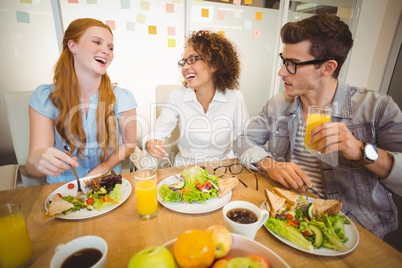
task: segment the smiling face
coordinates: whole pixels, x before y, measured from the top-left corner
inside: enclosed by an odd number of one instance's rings
[[[208,89],[209,88],[215,89],[213,81],[213,76],[214,70],[208,66],[204,60],[197,60],[196,62],[190,65],[186,63],[182,68],[182,74],[184,78],[188,82],[188,87],[193,89],[200,90],[204,88]],[[186,59],[191,56],[201,56],[191,47],[187,47],[184,52],[183,59]]]
[[[320,87],[320,68],[316,69],[314,64],[310,65],[306,65],[298,66],[295,74],[290,74],[286,69],[284,64],[277,74],[282,77],[287,96],[294,97],[299,95],[318,94]],[[311,45],[309,41],[304,41],[294,44],[285,44],[284,46],[282,55],[284,59],[291,60],[296,63],[301,62],[307,61],[316,59],[309,53],[310,45]]]
[[[94,27],[89,27],[81,37],[78,43],[73,42],[75,41],[70,40],[68,44],[70,50],[73,54],[74,58],[74,67],[76,72],[83,72],[95,76],[100,76],[105,74],[106,70],[112,61],[114,56],[113,49],[114,48],[113,41],[113,37],[111,33],[106,29],[101,27],[93,26]]]

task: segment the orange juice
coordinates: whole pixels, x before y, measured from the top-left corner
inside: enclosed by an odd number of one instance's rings
[[[4,216],[0,218],[0,267],[19,267],[28,262],[33,254],[33,250],[28,232],[24,218],[21,214],[11,214],[13,215]]]
[[[315,143],[312,145],[308,145],[309,140],[310,142],[311,137],[309,134],[312,129],[322,123],[326,122],[330,122],[331,116],[331,114],[315,113],[310,114],[309,112],[307,120],[307,124],[305,136],[305,142],[304,142],[306,147],[311,149],[315,148],[315,147],[317,143]]]
[[[142,215],[151,215],[157,212],[157,189],[155,181],[151,179],[147,180],[138,180],[136,184],[135,189],[137,204],[137,209],[139,214]]]

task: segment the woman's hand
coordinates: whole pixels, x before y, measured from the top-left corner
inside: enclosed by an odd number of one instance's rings
[[[161,159],[165,159],[167,154],[165,148],[165,144],[163,141],[156,139],[151,139],[146,142],[145,148],[151,156]]]
[[[36,151],[30,156],[28,160],[30,168],[29,168],[28,172],[33,175],[38,176],[50,175],[51,176],[56,176],[71,168],[70,164],[75,167],[79,167],[79,164],[76,157],[72,157],[65,153],[53,147],[48,147],[50,148],[40,149]]]
[[[271,158],[265,158],[257,163],[257,167],[261,170],[267,172],[270,178],[278,182],[287,188],[291,187],[294,189],[304,191],[307,187],[311,188],[312,184],[310,180],[303,170],[293,162],[279,162]]]

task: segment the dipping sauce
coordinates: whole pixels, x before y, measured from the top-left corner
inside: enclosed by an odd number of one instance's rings
[[[227,212],[227,217],[233,221],[239,223],[244,224],[248,224],[252,223],[257,222],[258,219],[255,213],[247,209],[241,208],[236,208]]]
[[[63,263],[61,267],[62,268],[88,268],[92,266],[98,262],[102,257],[102,253],[97,249],[93,248],[87,248],[78,251],[69,256]]]

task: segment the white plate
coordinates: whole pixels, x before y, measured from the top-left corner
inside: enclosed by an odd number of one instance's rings
[[[268,260],[270,267],[271,268],[290,267],[285,261],[274,252],[272,250],[258,242],[237,234],[231,233],[232,239],[232,245],[230,250],[226,256],[239,257],[245,257],[251,254],[256,254],[260,255],[264,257]],[[173,246],[177,238],[176,238],[163,245],[165,247],[173,254]]]
[[[96,208],[91,211],[84,208],[78,211],[72,212],[65,215],[58,216],[57,218],[71,220],[76,220],[89,218],[98,216],[108,212],[116,208],[120,205],[125,202],[125,201],[130,195],[132,190],[132,186],[126,179],[122,178],[121,197],[119,204],[114,204],[110,206],[104,208],[99,212]],[[50,202],[55,194],[59,193],[63,196],[72,195],[70,196],[75,196],[77,192],[77,182],[78,181],[74,180],[63,185],[58,188],[49,195],[45,202],[45,208],[47,212],[49,205],[49,200]],[[81,188],[85,194],[90,190],[86,187],[82,187],[86,184],[82,181],[97,177],[93,176],[91,177],[85,177],[80,179]],[[73,189],[69,189],[67,185],[71,183],[75,184]]]
[[[314,249],[310,251],[284,238],[276,234],[269,229],[264,225],[264,226],[271,234],[284,243],[292,247],[301,251],[315,255],[324,256],[339,256],[347,254],[353,251],[357,246],[359,242],[359,234],[355,226],[352,221],[348,218],[351,224],[344,224],[345,232],[346,236],[348,240],[345,244],[348,250],[342,252],[333,250],[323,247],[319,249]],[[310,200],[314,202],[314,198],[309,197],[309,204]],[[260,206],[266,206],[266,202],[265,202]],[[339,213],[343,215],[342,211]]]
[[[222,207],[231,199],[232,193],[231,191],[227,194],[221,198],[216,197],[212,199],[207,200],[206,203],[192,202],[194,203],[165,203],[159,193],[159,188],[164,184],[170,185],[179,181],[172,175],[172,176],[166,178],[158,184],[157,191],[158,189],[158,195],[157,197],[159,202],[164,206],[174,211],[190,214],[196,214],[210,212],[218,209]]]

